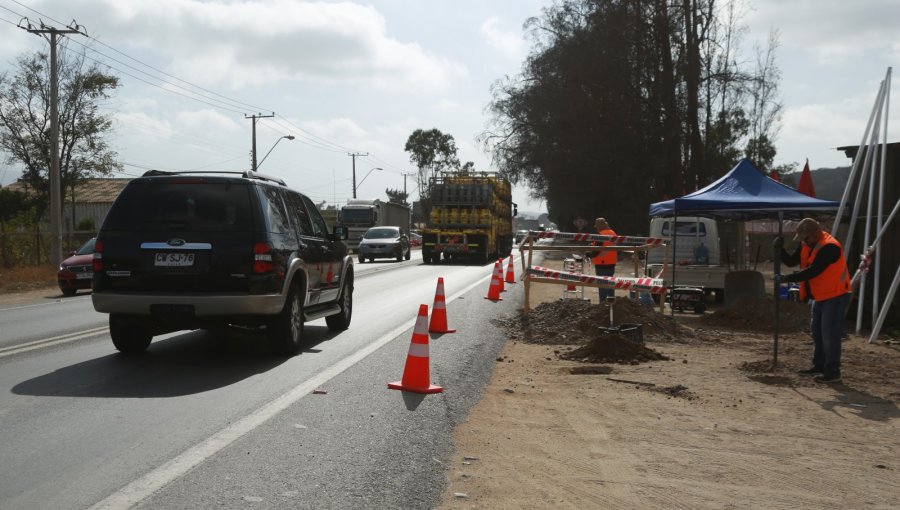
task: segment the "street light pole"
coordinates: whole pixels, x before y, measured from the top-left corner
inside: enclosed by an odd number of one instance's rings
[[[381,171],[384,169],[380,167],[376,167],[369,170],[369,171],[363,178],[359,183],[360,186],[371,173],[376,170]],[[355,194],[356,189],[356,185],[354,183],[354,198],[356,198],[356,192]]]
[[[262,118],[267,118],[274,117],[274,112],[269,115],[256,114],[258,115],[251,115],[249,116],[245,114],[245,119],[252,119],[252,139],[251,162],[251,170],[256,172],[257,166],[256,133],[256,125],[257,119]]]
[[[296,138],[292,135],[284,135],[278,139],[260,161],[256,165],[256,170],[263,163],[268,156],[282,139],[294,140]]]
[[[356,177],[355,164],[356,158],[361,156],[363,157],[368,156],[368,153],[348,153],[348,156],[352,156],[353,178],[353,198],[357,198],[357,188]]]

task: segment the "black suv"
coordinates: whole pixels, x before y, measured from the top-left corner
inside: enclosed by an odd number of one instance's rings
[[[293,355],[300,350],[304,322],[325,317],[329,330],[347,330],[351,320],[354,275],[352,261],[345,244],[346,230],[337,226],[331,234],[311,199],[287,187],[282,180],[251,172],[165,172],[153,170],[130,182],[116,199],[104,221],[97,238],[93,258],[93,306],[99,312],[109,313],[110,334],[116,349],[125,353],[145,352],[154,335],[186,329],[214,329],[229,325],[263,328],[276,354]]]

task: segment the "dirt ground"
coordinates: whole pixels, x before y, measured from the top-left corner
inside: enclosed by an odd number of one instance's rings
[[[439,509],[683,508],[738,509],[900,508],[900,343],[890,339],[869,345],[866,338],[849,335],[843,346],[843,385],[821,385],[795,372],[808,366],[811,355],[807,306],[782,302],[777,366],[772,368],[773,340],[772,302],[746,303],[734,310],[709,310],[702,317],[689,314],[664,315],[619,296],[612,311],[616,330],[609,330],[609,306],[596,304],[596,291],[588,290],[595,302],[560,301],[561,286],[537,283],[531,287],[532,308],[529,314],[497,318],[510,334],[481,402],[472,409],[468,419],[453,432],[457,452],[448,470],[448,488]],[[58,289],[52,286],[0,296],[0,305],[29,298],[61,299]],[[560,269],[560,261],[548,260],[543,265]],[[637,341],[638,323],[643,342]]]
[[[528,315],[498,318],[510,334],[483,398],[453,434],[457,452],[448,471],[448,486],[441,509],[602,508],[709,508],[713,509],[804,508],[900,509],[900,344],[890,339],[869,345],[866,338],[849,335],[843,345],[843,384],[823,385],[795,372],[810,365],[812,342],[808,332],[808,306],[782,302],[777,363],[773,369],[773,302],[746,302],[733,310],[708,310],[702,317],[688,314],[664,315],[619,296],[612,311],[617,331],[597,327],[609,327],[609,306],[560,299],[562,287],[549,284],[532,285],[532,309]],[[543,264],[561,269],[561,262],[550,260]]]

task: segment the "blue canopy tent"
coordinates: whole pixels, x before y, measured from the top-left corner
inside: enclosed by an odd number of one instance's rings
[[[744,159],[722,177],[704,188],[679,198],[650,204],[650,217],[665,217],[683,215],[696,215],[735,220],[774,219],[796,219],[817,214],[834,214],[840,206],[838,201],[823,200],[810,197],[764,175],[758,170],[748,160]]]
[[[679,198],[651,204],[650,217],[674,217],[676,222],[678,215],[706,216],[721,219],[742,221],[762,219],[779,219],[778,235],[782,235],[782,220],[787,219],[797,219],[808,216],[836,214],[841,202],[812,198],[764,175],[748,160],[744,159],[722,177],[704,188]],[[777,364],[779,317],[779,297],[776,287],[775,294],[773,367]],[[780,250],[776,250],[774,268],[776,275],[781,272]],[[675,266],[673,259],[673,282]],[[672,241],[677,243],[677,235]]]

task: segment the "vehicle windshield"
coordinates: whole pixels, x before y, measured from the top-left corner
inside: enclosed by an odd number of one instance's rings
[[[395,228],[374,228],[369,230],[368,230],[364,236],[365,239],[383,239],[394,238],[399,237],[399,230]]]
[[[91,254],[94,252],[95,240],[97,239],[93,238],[89,240],[76,251],[75,255],[82,255]]]

